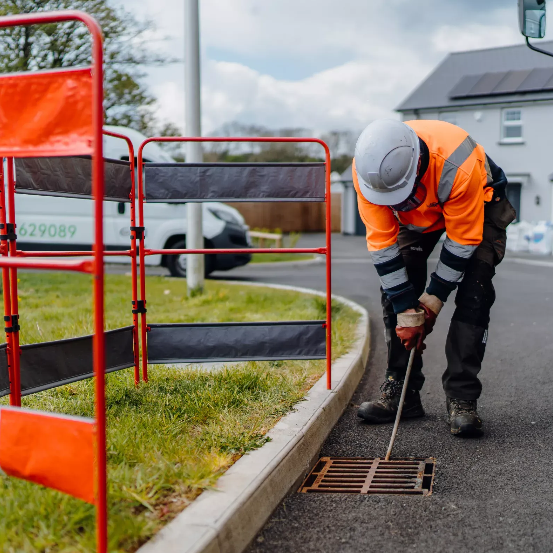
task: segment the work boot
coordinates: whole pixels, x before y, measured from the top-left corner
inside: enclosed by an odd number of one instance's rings
[[[381,394],[380,399],[362,403],[359,408],[357,414],[359,417],[370,423],[386,423],[394,421],[397,413],[404,381],[394,380],[389,378],[380,387]],[[407,390],[404,404],[402,412],[402,419],[421,417],[425,414],[421,401],[419,391],[413,390]]]
[[[477,412],[477,400],[463,400],[448,397],[446,401],[446,405],[448,413],[448,422],[451,428],[451,433],[457,436],[466,437],[477,437],[482,435],[482,421]]]

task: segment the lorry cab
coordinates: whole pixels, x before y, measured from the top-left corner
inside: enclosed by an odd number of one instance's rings
[[[29,195],[18,193],[16,197],[18,248],[25,251],[66,250],[90,250],[92,243],[92,200]],[[186,248],[187,204],[144,203],[145,247],[152,249]],[[236,209],[218,202],[204,202],[203,207],[203,229],[205,248],[246,248],[250,246],[249,229],[242,216]],[[130,245],[130,204],[121,202],[105,201],[104,206],[104,240],[108,250],[128,249]],[[252,259],[250,254],[205,255],[206,275],[216,270],[228,270],[248,263]],[[146,265],[159,265],[167,267],[173,276],[182,277],[186,276],[186,255],[162,256],[146,256]],[[126,142],[121,139],[104,135],[104,156],[111,159],[128,160],[129,154]],[[160,162],[175,162],[156,142],[145,145],[143,157],[145,161]],[[146,137],[136,130],[115,126],[105,126],[106,130],[125,135],[132,140],[135,153]],[[109,263],[130,263],[129,257],[109,257]]]

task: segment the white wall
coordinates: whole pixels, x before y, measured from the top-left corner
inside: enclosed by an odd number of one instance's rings
[[[456,124],[469,132],[474,139],[483,146],[486,152],[507,174],[512,182],[522,182],[521,205],[520,219],[531,221],[544,220],[553,220],[553,187],[548,176],[553,173],[553,102],[534,103],[508,104],[493,106],[474,106],[456,109]],[[523,143],[501,144],[501,110],[505,107],[522,108],[523,132]],[[419,112],[418,119],[438,119],[444,112],[430,111]],[[415,113],[404,113],[403,120],[416,119]],[[515,178],[511,175],[525,175],[530,175],[526,178]],[[540,195],[540,205],[535,204],[535,197]]]

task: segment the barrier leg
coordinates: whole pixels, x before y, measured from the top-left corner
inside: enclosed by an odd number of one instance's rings
[[[331,276],[331,233],[332,229],[331,222],[331,195],[330,188],[331,184],[330,179],[330,154],[327,146],[325,144],[326,158],[326,226],[326,283],[326,333],[327,389],[331,390],[332,384],[332,376],[331,372],[332,358],[332,308],[331,303],[332,299]]]
[[[140,382],[140,357],[139,353],[140,349],[139,332],[138,300],[137,264],[137,246],[136,231],[131,231],[131,261],[132,299],[133,331],[134,370],[134,376],[135,386],[138,386]],[[131,194],[131,227],[135,227],[135,217],[134,194]]]
[[[140,283],[140,299],[141,329],[142,365],[142,377],[144,382],[148,381],[147,364],[148,366],[147,345],[147,329],[146,306],[145,258],[145,237],[144,214],[144,188],[143,177],[142,154],[140,149],[138,157],[138,172],[137,176],[138,188],[138,209],[139,227],[141,230],[141,235],[139,243],[139,261]]]
[[[135,385],[138,386],[140,382],[140,351],[139,328],[139,319],[137,313],[133,313],[133,341],[134,363],[134,377]],[[136,263],[133,263],[132,269],[135,273],[137,269]],[[137,284],[133,282],[133,290],[135,290],[134,286]],[[136,300],[132,301],[135,305]]]
[[[9,269],[10,275],[11,319],[7,327],[11,329],[12,339],[12,357],[13,367],[12,367],[14,387],[14,405],[21,406],[20,356],[19,334],[18,295],[18,279],[16,266]],[[17,257],[16,249],[17,249],[15,232],[16,228],[15,213],[15,191],[14,162],[13,158],[7,158],[7,174],[8,180],[7,193],[9,226],[8,231],[8,245],[10,257]]]
[[[3,236],[0,244],[1,256],[8,256],[8,249],[6,225],[7,220],[6,215],[5,190],[4,169],[4,159],[0,157],[0,228]],[[11,316],[11,292],[9,268],[3,266],[2,271],[3,301],[4,307],[4,319],[6,328],[10,326]],[[10,386],[10,405],[16,405],[16,397],[14,385],[13,362],[13,353],[12,332],[6,332],[8,370]]]
[[[145,271],[145,255],[144,250],[145,246],[143,237],[140,243],[140,253],[139,251],[140,258],[139,267],[140,273],[141,305],[142,309],[141,314],[141,329],[142,363],[142,377],[144,382],[148,382],[148,372],[147,365],[148,367],[147,346],[147,329],[146,306],[146,294]]]
[[[15,400],[16,396],[13,369],[13,353],[12,332],[6,332],[7,354],[8,370],[10,385],[10,405],[15,406],[16,404]],[[11,321],[11,295],[10,286],[9,269],[5,266],[2,270],[2,278],[4,306],[4,316],[5,326],[8,327],[8,321]]]
[[[131,247],[129,251],[131,257],[132,297],[133,334],[134,374],[135,386],[138,386],[140,381],[140,359],[139,320],[138,290],[137,275],[137,242],[143,234],[140,228],[136,227],[136,185],[134,159],[135,159],[132,141],[125,135],[103,129],[102,134],[121,139],[125,141],[129,150],[129,166],[131,185],[131,190],[129,195],[130,205],[130,229]],[[103,253],[108,256],[108,251]]]
[[[93,72],[95,95],[93,117],[95,121],[94,128],[94,148],[92,174],[92,186],[94,202],[94,246],[93,296],[94,316],[93,356],[95,395],[95,418],[96,422],[97,456],[96,468],[97,472],[96,500],[97,540],[97,553],[108,553],[107,465],[105,372],[106,368],[105,335],[105,282],[103,220],[104,174],[104,164],[102,146],[103,106],[102,101],[103,95],[102,70],[97,68],[102,66],[102,42],[99,34],[94,36],[93,49],[93,57],[97,65]]]

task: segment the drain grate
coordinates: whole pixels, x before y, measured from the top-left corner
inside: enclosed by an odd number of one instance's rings
[[[336,493],[420,495],[426,496],[431,494],[435,468],[435,458],[403,458],[386,461],[381,458],[336,458],[324,457],[319,460],[298,491],[302,493]]]

